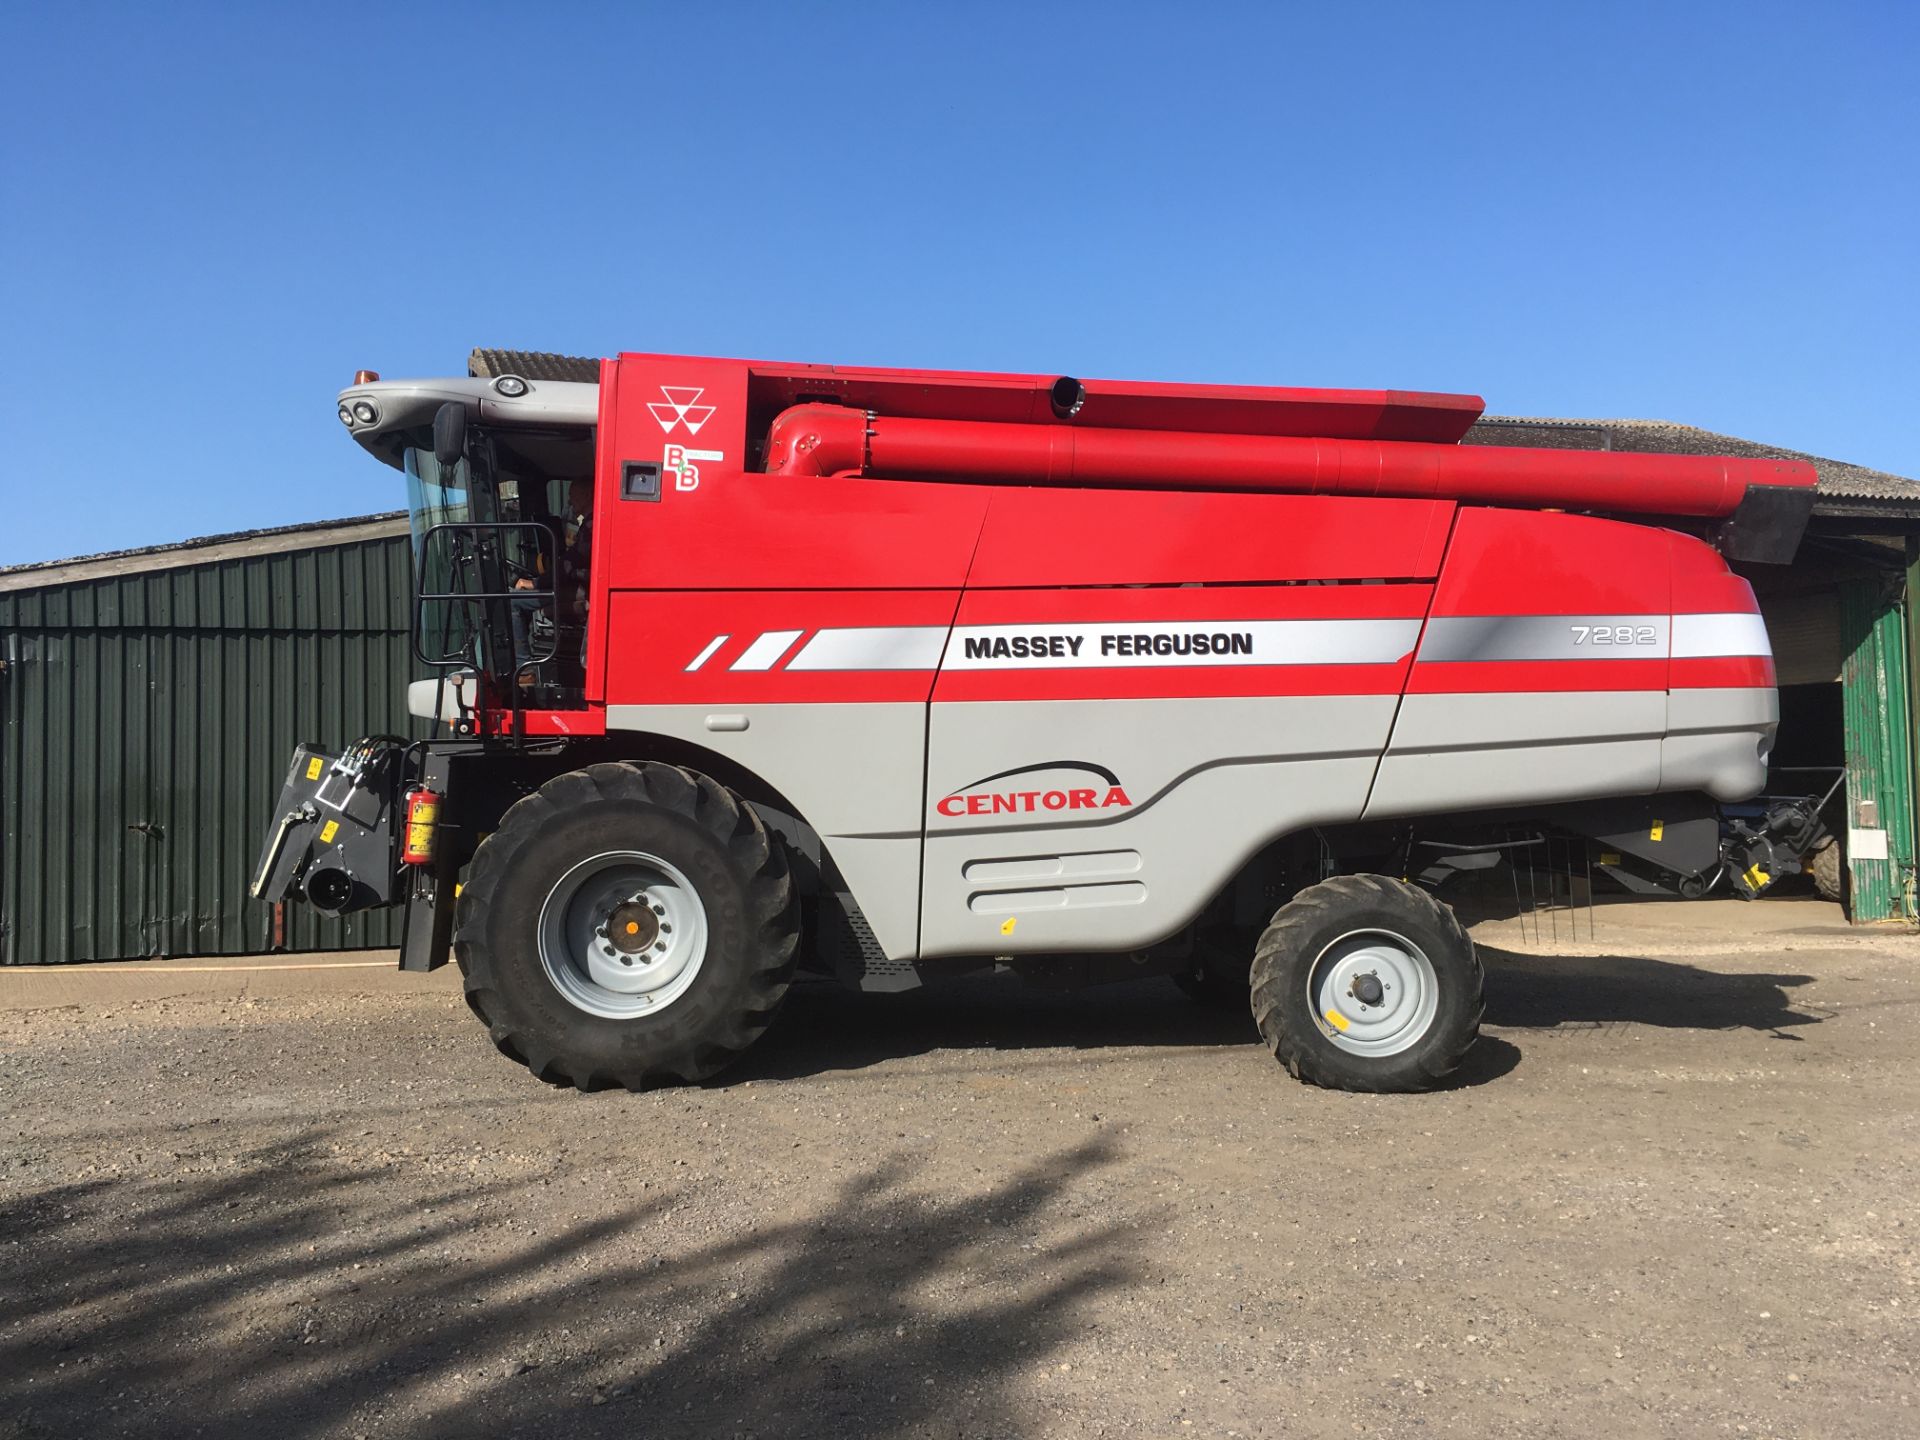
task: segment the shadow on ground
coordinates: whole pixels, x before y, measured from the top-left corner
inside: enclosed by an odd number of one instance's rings
[[[0,1343],[0,1436],[303,1437],[404,1434],[893,1436],[921,1432],[935,1417],[962,1420],[965,1433],[1006,1434],[1021,1428],[1000,1400],[1011,1372],[1038,1368],[1078,1324],[1081,1302],[1139,1278],[1117,1232],[1082,1218],[1040,1250],[1020,1237],[1062,1231],[1061,1192],[1109,1159],[1097,1142],[1042,1156],[1003,1185],[966,1198],[917,1188],[906,1164],[885,1161],[846,1181],[817,1214],[702,1243],[670,1194],[581,1218],[539,1180],[432,1193],[386,1162],[342,1159],[336,1132],[320,1130],[245,1155],[221,1173],[67,1185],[0,1206]]]
[[[856,1070],[886,1061],[938,1051],[1008,1051],[1039,1048],[1094,1049],[1133,1046],[1257,1046],[1260,1038],[1248,1012],[1212,1007],[1187,998],[1164,976],[1066,991],[1040,988],[1010,974],[991,974],[938,980],[918,990],[895,994],[858,994],[830,982],[804,982],[794,987],[777,1021],[741,1062],[725,1072],[721,1085],[745,1079],[790,1079],[839,1070]]]
[[[1629,1023],[1678,1028],[1759,1030],[1787,1039],[1798,1039],[1787,1032],[1829,1018],[1812,1008],[1798,1008],[1788,989],[1809,984],[1813,977],[1797,973],[1734,973],[1707,969],[1675,961],[1632,956],[1572,957],[1526,955],[1481,945],[1479,952],[1486,966],[1487,1023],[1503,1027],[1544,1028]]]
[[[1129,1046],[1248,1047],[1256,1060],[1263,1049],[1249,1014],[1193,1002],[1162,978],[1062,992],[1039,989],[1009,975],[991,975],[942,981],[903,995],[858,995],[826,983],[797,985],[777,1023],[746,1057],[715,1083],[724,1086],[746,1079],[789,1079],[847,1070],[936,1051],[1005,1051],[1035,1048],[1091,1049]],[[1634,1024],[1699,1029],[1751,1029],[1794,1040],[1791,1030],[1821,1022],[1826,1013],[1797,1006],[1789,991],[1813,979],[1802,973],[1732,973],[1653,958],[1534,956],[1484,946],[1488,1025],[1518,1030]],[[1488,1037],[1455,1083],[1476,1084],[1498,1079],[1520,1063],[1516,1045]]]

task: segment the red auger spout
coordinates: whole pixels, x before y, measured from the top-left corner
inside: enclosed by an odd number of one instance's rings
[[[1727,457],[1554,450],[1409,442],[889,417],[838,405],[804,403],[782,412],[770,426],[766,454],[769,473],[1031,485],[1279,492],[1453,499],[1469,503],[1711,518],[1731,516],[1754,487],[1812,488],[1816,472],[1805,462]]]

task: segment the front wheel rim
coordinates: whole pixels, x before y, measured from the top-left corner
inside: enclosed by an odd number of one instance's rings
[[[1400,933],[1379,929],[1349,931],[1326,946],[1316,958],[1307,978],[1306,999],[1324,1035],[1336,1048],[1359,1056],[1382,1058],[1402,1053],[1419,1042],[1432,1028],[1438,1010],[1439,986],[1437,971],[1423,950]]]
[[[708,944],[707,910],[686,874],[668,861],[644,851],[613,851],[594,856],[575,864],[555,882],[542,906],[537,928],[538,951],[544,972],[558,993],[577,1009],[604,1019],[625,1020],[660,1014],[684,996],[702,969]]]

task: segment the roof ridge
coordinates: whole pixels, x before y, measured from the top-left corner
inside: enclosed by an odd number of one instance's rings
[[[1818,472],[1820,493],[1824,496],[1887,500],[1905,504],[1920,502],[1920,481],[1870,467],[1784,446],[1772,445],[1700,426],[1667,420],[1646,420],[1485,415],[1475,425],[1486,428],[1479,443],[1524,444],[1524,439],[1510,439],[1499,433],[1530,429],[1548,432],[1586,432],[1601,437],[1601,443],[1590,447],[1658,454],[1659,442],[1685,441],[1673,446],[1676,453],[1721,454],[1743,457],[1796,460],[1811,464]],[[1471,429],[1465,443],[1476,443]],[[1541,442],[1558,449],[1544,435]],[[1576,442],[1569,448],[1590,448]]]
[[[359,516],[305,522],[189,538],[184,540],[0,566],[0,578],[14,579],[42,572],[148,557],[183,555],[287,537],[355,529],[377,525],[405,523],[409,512],[402,510]],[[174,562],[181,565],[200,563],[190,558]],[[316,540],[316,545],[334,542]]]

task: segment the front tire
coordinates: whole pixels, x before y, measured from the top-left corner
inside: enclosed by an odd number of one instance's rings
[[[468,1001],[500,1049],[549,1082],[590,1090],[616,1084],[635,1090],[662,1083],[706,1080],[736,1058],[768,1027],[792,975],[799,927],[798,911],[783,843],[738,796],[703,774],[659,764],[601,764],[557,777],[514,805],[475,854],[458,906],[454,942]]]
[[[1252,966],[1254,1017],[1270,1049],[1296,1078],[1322,1087],[1365,1092],[1411,1092],[1432,1089],[1453,1075],[1476,1039],[1483,1010],[1483,971],[1472,943],[1450,908],[1420,888],[1379,875],[1338,876],[1303,890],[1277,912],[1258,943]]]

